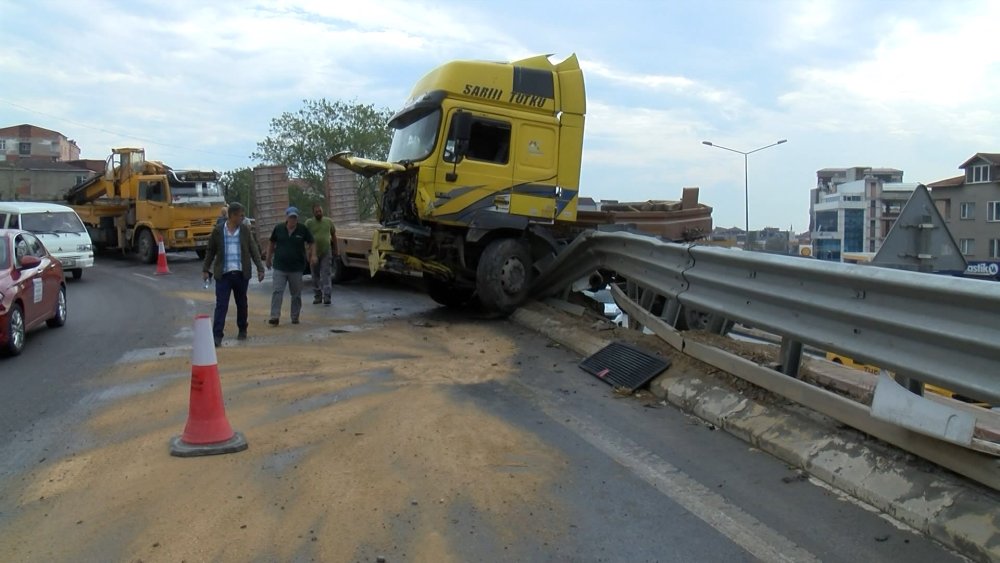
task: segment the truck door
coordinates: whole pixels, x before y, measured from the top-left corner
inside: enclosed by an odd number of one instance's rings
[[[511,200],[512,213],[552,220],[560,212],[556,188],[557,180],[558,148],[556,124],[554,120],[551,124],[530,122],[518,122],[515,137],[516,142],[512,144],[513,174],[513,186]]]
[[[513,167],[510,156],[512,136],[512,125],[508,118],[477,113],[472,119],[469,141],[465,156],[456,164],[455,154],[456,138],[454,118],[457,111],[452,109],[444,148],[441,152],[441,162],[436,166],[435,179],[435,208],[432,215],[442,217],[455,214],[468,220],[466,214],[484,208],[494,208],[497,194],[509,194],[513,176]]]
[[[169,192],[164,179],[139,180],[138,200],[136,206],[136,223],[148,223],[155,229],[165,229],[169,227]]]

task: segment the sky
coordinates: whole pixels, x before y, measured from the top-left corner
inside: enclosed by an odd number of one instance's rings
[[[228,170],[258,164],[250,156],[276,116],[301,109],[304,100],[327,98],[399,109],[416,81],[435,66],[454,59],[511,60],[548,53],[556,62],[575,52],[582,64],[588,94],[580,194],[594,198],[624,200],[679,199],[683,186],[698,186],[717,226],[744,226],[744,198],[748,193],[750,227],[807,228],[809,194],[820,168],[861,166],[903,169],[904,181],[928,183],[961,174],[957,167],[977,152],[1000,152],[1000,50],[995,47],[995,22],[1000,21],[1000,1],[801,0],[523,1],[338,1],[320,0],[108,1],[0,0],[0,127],[28,123],[61,132],[79,144],[83,158],[105,159],[113,146],[145,146],[148,157],[178,168]],[[788,142],[749,155],[745,193],[743,155],[704,145],[704,140],[745,153],[783,139]]]

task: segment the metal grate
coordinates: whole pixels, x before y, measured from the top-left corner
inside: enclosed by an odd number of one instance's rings
[[[645,385],[652,379],[671,365],[669,360],[650,355],[636,348],[626,344],[614,342],[582,361],[579,365],[584,370],[612,386],[633,392]]]

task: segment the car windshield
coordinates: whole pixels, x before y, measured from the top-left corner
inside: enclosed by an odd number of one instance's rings
[[[414,108],[412,117],[406,115],[396,119],[393,125],[397,128],[394,132],[388,156],[389,162],[413,162],[422,160],[431,154],[436,144],[441,116],[440,108],[435,108],[428,113],[426,108]]]
[[[49,233],[79,233],[87,231],[78,216],[73,211],[59,211],[39,213],[23,213],[21,216],[21,223],[20,228],[27,231],[44,234]]]
[[[10,241],[8,237],[4,236],[0,238],[0,269],[6,269],[10,267],[10,258],[9,249]]]

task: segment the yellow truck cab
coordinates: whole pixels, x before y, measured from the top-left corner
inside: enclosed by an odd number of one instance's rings
[[[203,257],[211,231],[225,202],[218,183],[218,175],[213,171],[175,170],[157,161],[147,161],[142,148],[116,148],[106,162],[105,172],[80,183],[69,190],[65,198],[87,226],[95,247],[136,252],[141,260],[150,263],[156,262],[158,251],[157,239],[162,238],[166,251],[194,250]]]
[[[432,70],[417,83],[405,105],[388,123],[395,130],[386,163],[351,156],[350,152],[335,154],[330,160],[363,175],[381,174],[380,228],[374,237],[370,265],[373,271],[423,272],[432,299],[447,305],[461,305],[476,296],[488,310],[509,314],[526,296],[536,261],[553,254],[559,245],[548,226],[576,220],[585,112],[585,82],[575,54],[556,65],[543,55],[512,62],[452,61]]]

